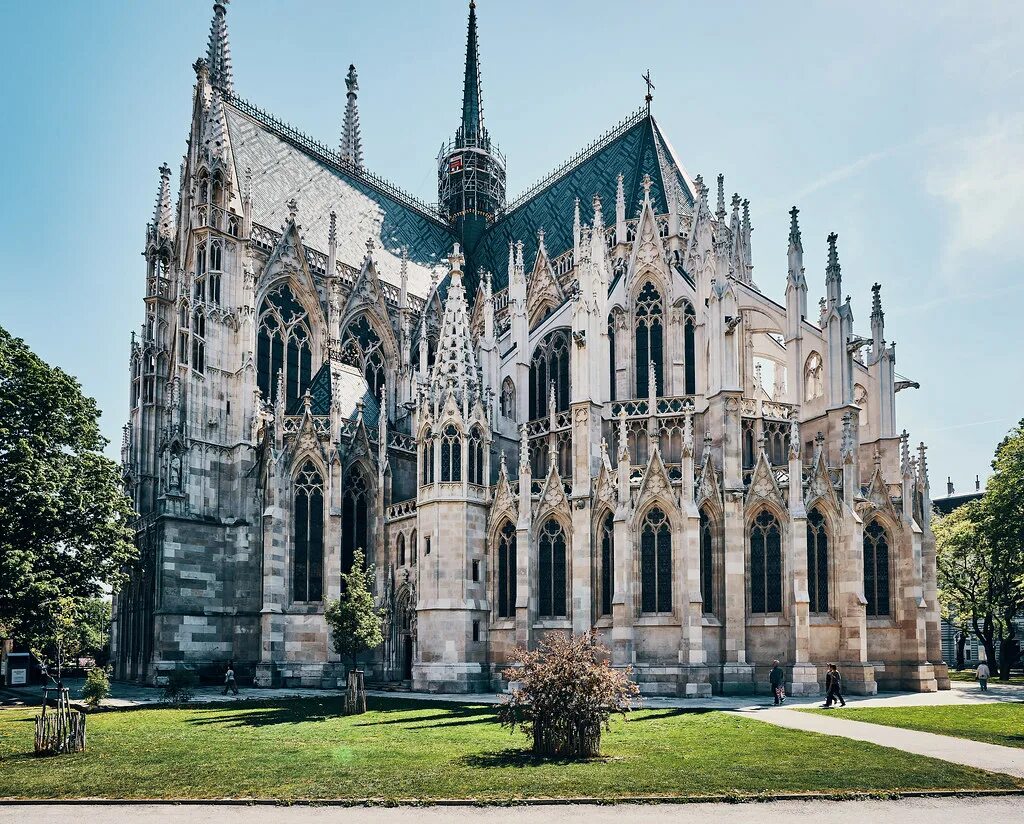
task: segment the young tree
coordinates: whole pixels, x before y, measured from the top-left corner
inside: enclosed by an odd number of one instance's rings
[[[599,755],[601,731],[608,728],[612,713],[626,715],[639,695],[639,686],[631,679],[632,667],[621,670],[612,669],[607,662],[608,650],[597,643],[595,632],[575,636],[559,632],[546,637],[535,651],[516,648],[510,657],[518,667],[505,670],[501,677],[522,683],[498,709],[499,723],[514,730],[518,727],[532,739],[534,756],[585,757]]]
[[[136,513],[122,489],[119,467],[102,453],[106,440],[100,435],[96,403],[82,394],[78,381],[61,370],[47,365],[22,342],[0,327],[0,629],[41,649],[67,643],[69,616],[78,616],[84,605],[102,595],[106,586],[118,586],[136,555],[132,523]]]
[[[335,652],[352,662],[348,677],[350,700],[365,705],[365,698],[357,696],[350,686],[360,679],[353,680],[358,656],[364,652],[376,648],[383,642],[382,625],[382,611],[375,606],[372,591],[374,583],[374,566],[365,567],[365,557],[362,549],[357,549],[354,554],[352,570],[341,575],[341,597],[329,603],[324,615],[331,630]]]

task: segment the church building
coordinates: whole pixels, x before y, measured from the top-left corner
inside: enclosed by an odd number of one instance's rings
[[[425,205],[366,167],[360,131],[357,69],[349,65],[339,144],[325,146],[235,92],[224,0],[215,3],[207,53],[196,62],[192,117],[178,178],[161,165],[155,211],[145,234],[145,321],[131,341],[131,410],[122,447],[124,481],[136,504],[141,562],[115,600],[114,655],[116,677],[158,684],[177,666],[221,674],[229,661],[264,685],[337,687],[346,677],[323,615],[360,548],[373,568],[386,639],[364,662],[368,681],[442,692],[499,691],[510,652],[555,632],[596,632],[616,667],[630,666],[644,694],[693,697],[763,690],[773,658],[783,662],[791,695],[818,693],[827,661],[839,662],[850,693],[949,688],[942,652],[926,452],[897,427],[895,345],[886,340],[880,286],[872,287],[870,329],[860,335],[843,288],[837,235],[822,239],[824,295],[810,313],[798,209],[791,209],[788,258],[766,261],[755,283],[750,201],[686,171],[647,103],[513,201],[506,198],[506,160],[484,124],[476,7],[470,2],[461,119],[437,158],[438,203]]]

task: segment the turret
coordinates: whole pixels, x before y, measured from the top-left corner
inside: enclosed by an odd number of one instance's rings
[[[467,40],[462,118],[453,141],[443,147],[438,158],[438,177],[439,209],[449,220],[459,237],[466,254],[472,255],[484,230],[505,204],[505,159],[492,143],[483,121],[483,117],[475,2],[470,2]],[[476,283],[468,285],[475,291]]]
[[[802,241],[798,221],[799,210],[794,206],[790,212],[791,220],[789,236],[788,259],[788,273],[786,293],[787,323],[791,337],[798,333],[800,322],[806,317],[807,309],[807,286],[804,273]]]

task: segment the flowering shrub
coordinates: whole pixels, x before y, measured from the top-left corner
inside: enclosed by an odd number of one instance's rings
[[[599,755],[601,730],[609,728],[609,719],[613,713],[626,715],[639,695],[639,686],[631,680],[632,667],[623,670],[611,669],[607,659],[608,650],[597,643],[595,632],[577,636],[557,632],[548,636],[535,651],[516,648],[511,656],[514,667],[505,670],[501,677],[521,684],[498,708],[499,722],[512,730],[518,728],[533,739],[534,756],[585,757]]]

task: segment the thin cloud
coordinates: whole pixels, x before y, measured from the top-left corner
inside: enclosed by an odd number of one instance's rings
[[[995,424],[1006,424],[1010,419],[1001,418],[978,421],[974,421],[941,427],[929,428],[921,428],[923,432],[933,433],[949,431],[980,426],[985,426]]]

